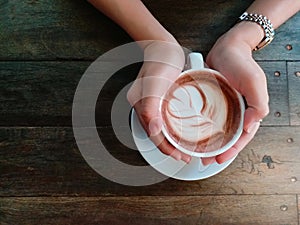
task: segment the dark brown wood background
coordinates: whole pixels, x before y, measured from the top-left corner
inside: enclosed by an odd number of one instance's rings
[[[267,77],[270,97],[270,112],[255,138],[227,169],[217,175],[206,180],[187,182],[169,179],[157,184],[141,187],[126,186],[114,183],[102,177],[87,165],[77,147],[72,130],[72,103],[77,84],[87,67],[100,55],[113,48],[131,41],[127,34],[85,1],[79,0],[56,1],[52,0],[0,0],[0,225],[31,224],[198,224],[230,224],[243,225],[250,224],[299,225],[300,163],[300,28],[300,14],[296,15],[278,29],[275,40],[266,48],[254,54],[255,58],[265,71]],[[232,0],[193,1],[189,0],[179,2],[167,0],[155,1],[148,0],[143,2],[159,20],[178,40],[183,46],[206,54],[220,35],[230,28],[242,12],[250,5],[252,1]],[[115,157],[123,161],[138,165],[147,165],[138,152],[132,152],[115,140],[110,123],[110,109],[114,94],[135,77],[140,65],[134,65],[119,72],[109,83],[102,99],[97,105],[97,122],[99,133]]]

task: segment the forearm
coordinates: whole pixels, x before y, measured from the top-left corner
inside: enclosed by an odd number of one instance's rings
[[[269,19],[270,19],[275,29],[277,28],[292,16],[297,13],[300,9],[300,1],[298,0],[257,0],[253,2],[253,3],[247,10],[247,12],[252,13],[261,14],[265,16]]]
[[[159,40],[172,42],[176,42],[175,38],[161,25],[147,9],[140,0],[87,0],[92,4],[99,10],[109,17],[123,28],[133,39],[137,41],[144,40]]]
[[[246,11],[249,13],[253,13],[260,14],[267,17],[272,23],[275,30],[277,28],[300,10],[300,0],[255,0],[252,4]],[[263,30],[258,24],[251,22],[246,21],[238,24],[232,29],[236,34],[237,38],[241,39],[248,43],[252,49],[261,41],[264,36]]]

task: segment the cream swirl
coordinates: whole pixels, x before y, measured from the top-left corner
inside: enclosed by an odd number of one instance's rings
[[[162,113],[166,128],[171,137],[178,143],[187,149],[200,152],[209,151],[219,148],[232,137],[232,130],[227,128],[235,128],[231,123],[234,121],[232,117],[232,110],[231,101],[228,100],[234,93],[226,91],[230,88],[224,88],[228,83],[219,77],[212,76],[210,73],[189,73],[179,78],[166,94],[164,103],[162,105]],[[227,138],[226,139],[226,135],[231,137]]]

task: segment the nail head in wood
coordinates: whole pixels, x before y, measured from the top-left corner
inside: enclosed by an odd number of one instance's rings
[[[295,177],[291,177],[291,182],[296,182],[297,180],[297,178]]]
[[[281,211],[287,211],[288,210],[288,206],[286,205],[281,205],[280,207]]]
[[[288,44],[287,43],[286,48],[288,51],[292,50],[292,45]]]
[[[281,113],[277,111],[277,112],[274,113],[274,116],[277,117],[281,117]]]
[[[275,71],[274,74],[274,76],[278,77],[282,74],[278,71]]]

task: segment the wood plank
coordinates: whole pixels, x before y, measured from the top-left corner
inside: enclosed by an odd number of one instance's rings
[[[300,153],[299,149],[300,143],[300,127],[262,127],[252,142],[240,154],[228,168],[217,175],[204,180],[190,182],[168,179],[162,182],[147,186],[138,187],[120,185],[107,180],[89,167],[82,157],[76,145],[71,128],[0,128],[0,144],[1,148],[0,161],[0,196],[80,196],[151,195],[198,195],[241,194],[298,194],[300,189]],[[128,164],[139,166],[147,165],[138,152],[127,148],[115,136],[111,127],[98,129],[102,142],[108,151],[116,158]],[[91,138],[87,137],[79,141],[91,141]],[[123,133],[128,133],[127,129]]]
[[[217,38],[227,31],[234,25],[238,18],[246,9],[250,5],[252,1],[211,1],[201,2],[201,4],[196,4],[191,0],[182,2],[178,5],[174,5],[171,0],[161,3],[150,1],[143,1],[158,19],[177,39],[182,45],[194,51],[199,51],[206,54],[213,45]],[[300,12],[280,27],[276,32],[276,37],[270,45],[270,46],[260,51],[254,52],[254,58],[258,60],[295,60],[300,58],[299,35],[300,29],[296,28],[300,21]],[[289,44],[292,46],[292,50],[287,50],[285,46]],[[214,10],[213,14],[211,11],[212,7]],[[170,6],[172,6],[172,10],[170,10]]]
[[[300,62],[289,62],[287,63],[288,67],[288,76],[289,96],[289,100],[290,120],[290,124],[293,125],[300,125],[300,97],[299,99],[300,93],[300,88],[299,90],[300,84]]]
[[[146,6],[171,34],[173,34],[180,44],[185,47],[194,51],[202,52],[205,56],[218,38],[235,24],[238,18],[253,1],[252,0],[242,1],[225,1],[219,0],[202,2],[198,4],[191,0],[184,1],[179,4],[175,4],[172,0],[157,2],[147,0],[143,1]],[[214,9],[212,13],[212,9]]]
[[[287,77],[286,68],[286,62],[263,62],[257,62],[261,66],[265,73],[267,78],[269,98],[270,98],[269,102],[270,112],[268,116],[263,120],[262,125],[289,125],[289,116],[288,93]]]
[[[1,101],[0,116],[1,124],[12,125],[32,125],[36,124],[45,125],[63,125],[70,124],[71,103],[74,95],[76,86],[88,63],[84,62],[72,62],[66,63],[54,62],[56,63],[48,62],[41,63],[23,62],[14,63],[6,62],[0,62],[1,71],[0,76],[0,95]]]
[[[275,32],[275,37],[271,44],[267,47],[261,50],[254,53],[254,58],[257,60],[262,60],[266,59],[271,60],[300,60],[299,52],[300,52],[299,42],[300,28],[296,25],[300,23],[300,13],[298,13],[295,15],[285,23],[278,28]]]
[[[300,196],[298,195],[297,196],[298,211],[298,224],[300,224]]]
[[[0,62],[0,103],[0,124],[3,126],[71,126],[72,106],[73,99],[79,80],[91,62]],[[140,65],[133,65],[118,72],[107,81],[100,95],[96,106],[97,118],[97,125],[102,126],[110,125],[110,109],[113,100],[121,88],[134,79],[137,75]],[[101,71],[97,74],[101,83],[102,78]],[[109,68],[102,68],[104,73],[108,72]],[[106,114],[108,119],[103,119]]]
[[[71,126],[72,105],[73,99],[77,85],[82,75],[91,62],[0,62],[0,99],[1,103],[0,110],[0,125],[5,126]],[[264,120],[263,125],[289,125],[288,104],[288,97],[286,71],[286,67],[284,62],[259,62],[266,74],[268,81],[268,85],[270,97],[270,115]],[[100,68],[104,71],[98,71],[96,76],[100,78],[96,81],[105,83],[98,98],[96,106],[96,122],[98,126],[111,126],[111,108],[115,98],[121,89],[136,78],[141,64],[134,64],[124,68],[113,75],[109,80],[105,81],[104,74],[111,70],[109,62],[107,62],[107,67]],[[297,85],[294,81],[290,86],[290,92],[293,90],[297,91]],[[277,77],[273,75],[276,70],[280,72],[281,76]],[[122,104],[124,105],[128,104],[124,96]]]
[[[75,0],[68,0],[59,2],[52,0],[36,1],[0,0],[0,60],[44,60],[67,59],[84,59],[93,60],[110,49],[131,41],[128,35],[119,27],[95,9],[85,1]],[[219,0],[202,2],[197,4],[192,0],[183,1],[177,4],[170,0],[157,1],[145,0],[145,4],[158,19],[178,40],[183,46],[206,54],[220,35],[227,31],[237,20],[240,15],[251,4],[252,0],[242,1],[227,1]],[[254,54],[256,59],[265,60],[300,60],[299,42],[300,30],[296,27],[300,20],[299,14],[278,29],[275,40],[269,47]],[[284,47],[288,44],[292,44],[292,50],[288,50]]]
[[[0,39],[2,43],[0,47],[0,60],[30,60],[75,59],[95,59],[101,54],[115,47],[128,42],[131,40],[125,32],[107,18],[101,14],[86,1],[74,0],[63,1],[59,2],[51,0],[39,1],[23,1],[21,2],[16,0],[10,1],[1,0],[0,19],[1,20],[0,27],[1,32]]]
[[[240,154],[231,167],[231,171],[225,170],[221,177],[226,178],[225,183],[231,183],[233,186],[232,193],[250,193],[254,194],[281,193],[298,193],[300,189],[299,177],[300,171],[299,148],[300,144],[299,127],[261,127],[254,139]],[[276,188],[280,186],[280,190]]]
[[[260,224],[271,225],[280,225],[285,224],[294,225],[298,225],[296,195],[275,195],[249,196],[196,196],[168,197],[162,196],[154,197],[148,196],[136,197],[72,198],[43,198],[39,197],[33,198],[0,198],[0,223],[4,224],[109,224],[119,225],[128,224],[144,224],[148,225],[153,224],[167,224],[171,225],[188,224],[210,225],[215,224],[248,225]]]

